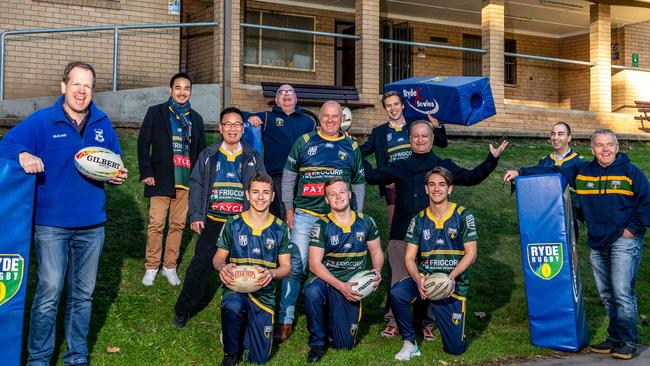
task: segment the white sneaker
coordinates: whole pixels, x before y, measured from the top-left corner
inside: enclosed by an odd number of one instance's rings
[[[421,353],[416,343],[412,343],[409,341],[404,341],[403,346],[399,353],[395,354],[395,359],[401,361],[409,361],[413,357],[421,356]]]
[[[159,270],[155,269],[147,269],[144,276],[142,280],[142,284],[145,286],[152,286],[155,278]]]
[[[177,275],[176,269],[168,269],[164,267],[163,268],[162,273],[163,277],[166,277],[168,281],[172,286],[176,286],[181,284],[181,281]]]

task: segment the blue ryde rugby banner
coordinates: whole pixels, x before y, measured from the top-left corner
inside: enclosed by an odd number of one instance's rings
[[[524,275],[532,345],[566,351],[578,351],[588,344],[588,332],[580,278],[569,191],[567,181],[559,174],[516,177],[517,206],[518,210]]]
[[[470,126],[496,114],[496,110],[488,78],[484,77],[437,76],[421,76],[385,84],[385,92],[395,91],[403,98],[405,107],[404,116],[408,121],[421,120],[427,120],[427,114],[432,114],[439,120],[444,123],[456,124]]]
[[[20,365],[21,347],[23,324],[23,317],[29,259],[35,187],[35,176],[25,174],[19,164],[15,161],[0,158],[0,192],[4,192],[4,196],[0,203],[0,217],[4,218],[0,230],[0,354],[2,358],[1,364],[8,366]]]

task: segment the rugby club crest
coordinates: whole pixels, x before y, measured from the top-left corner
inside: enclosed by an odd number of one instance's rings
[[[458,231],[457,228],[451,227],[450,226],[447,230],[448,235],[450,239],[455,239],[457,235]]]
[[[284,126],[284,120],[281,118],[276,118],[275,123],[275,124],[277,127],[281,127]]]
[[[24,269],[24,260],[22,256],[18,254],[0,254],[0,307],[7,302],[17,294],[22,284]]]
[[[461,313],[452,313],[452,323],[455,325],[459,325],[461,321],[463,318],[463,314]]]
[[[345,152],[341,150],[339,150],[338,153],[338,158],[341,160],[346,160],[348,156],[349,155]]]
[[[270,339],[271,336],[273,331],[273,326],[265,326],[264,329],[264,336],[268,339]]]
[[[527,245],[527,258],[529,266],[533,273],[542,279],[547,280],[551,279],[561,272],[563,265],[563,251],[561,243],[536,243]]]
[[[272,238],[268,238],[266,241],[266,247],[269,251],[270,250],[274,247],[275,243],[275,240]]]
[[[354,233],[356,234],[356,240],[360,242],[364,241],[365,237],[365,233],[363,232],[358,232]]]

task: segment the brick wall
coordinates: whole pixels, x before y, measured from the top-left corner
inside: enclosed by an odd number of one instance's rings
[[[559,80],[559,104],[562,108],[584,110],[588,110],[590,95],[589,84],[590,80],[589,75],[589,66],[562,64],[559,68],[559,72],[561,76]],[[571,37],[566,37],[559,40],[558,53],[560,58],[585,61],[589,61],[589,35],[585,34]]]
[[[84,60],[94,64],[97,72],[97,90],[103,91],[112,89],[113,31],[87,33],[60,33],[53,35],[34,35],[12,36],[7,37],[5,73],[5,97],[13,98],[45,96],[60,93],[59,84],[65,63],[75,60]],[[30,0],[3,0],[0,15],[0,31],[11,29],[26,29],[144,23],[174,23],[180,21],[179,16],[167,15],[167,2],[159,0],[52,0],[45,1]],[[127,30],[120,32],[119,69],[118,89],[164,85],[168,83],[170,75],[177,71],[179,66],[179,30],[174,28],[155,30]]]
[[[185,70],[192,75],[194,83],[212,83],[216,82],[215,75],[215,60],[214,56],[215,44],[215,35],[222,31],[217,27],[190,27],[181,30],[181,42],[180,46],[181,52],[181,70]],[[181,19],[185,23],[208,22],[215,22],[215,13],[213,0],[198,0],[192,1],[186,0],[183,6]]]

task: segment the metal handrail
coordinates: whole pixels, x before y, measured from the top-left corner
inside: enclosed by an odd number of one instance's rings
[[[219,22],[199,22],[195,23],[170,23],[148,24],[134,24],[122,25],[100,26],[72,27],[11,30],[0,33],[0,101],[4,100],[4,80],[5,54],[6,36],[16,35],[74,32],[101,31],[111,30],[114,32],[112,86],[113,91],[117,91],[118,59],[119,35],[119,30],[142,29],[198,27],[203,27],[207,26],[214,27],[219,26]]]
[[[249,23],[240,23],[240,28],[247,28],[269,30],[280,31],[292,33],[296,33],[313,35],[340,38],[345,38],[349,39],[360,40],[361,36],[338,33],[327,32],[307,30],[303,29],[290,28],[274,26],[264,25]]]

